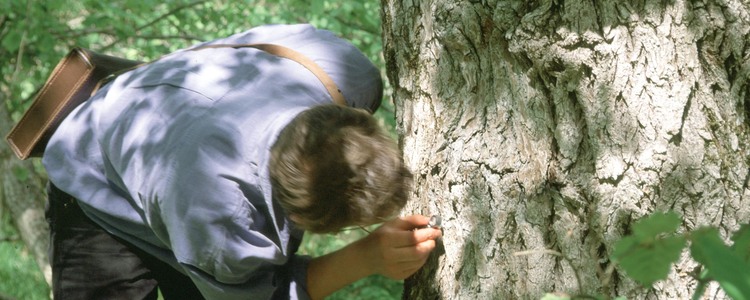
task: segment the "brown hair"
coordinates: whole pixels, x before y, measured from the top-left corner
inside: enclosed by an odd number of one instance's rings
[[[302,112],[282,131],[271,149],[270,173],[274,192],[274,198],[288,214],[295,216],[294,220],[299,227],[314,232],[332,232],[347,226],[372,224],[380,222],[396,213],[405,205],[411,182],[411,174],[405,167],[399,151],[394,141],[386,135],[372,116],[363,110],[333,105],[321,105]]]

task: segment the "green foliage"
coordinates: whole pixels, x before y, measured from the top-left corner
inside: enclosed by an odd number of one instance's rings
[[[693,232],[691,238],[692,243],[690,248],[693,258],[704,266],[706,270],[706,279],[711,279],[717,281],[725,292],[733,299],[737,300],[746,299],[750,299],[750,266],[746,260],[747,252],[747,244],[742,244],[738,245],[736,241],[732,248],[726,245],[722,240],[716,228],[703,228]],[[747,230],[745,226],[744,230],[739,231],[735,236],[737,240],[745,242],[747,238]]]
[[[28,169],[18,167],[13,169],[13,174],[18,180],[23,182],[24,181],[28,180],[31,174],[30,173]]]
[[[743,224],[740,228],[731,238],[733,244],[730,249],[737,255],[745,262],[750,262],[750,224]]]
[[[612,260],[620,264],[621,268],[631,277],[645,286],[649,286],[654,282],[667,276],[669,272],[671,264],[677,260],[685,245],[686,241],[683,236],[675,235],[674,232],[680,224],[680,219],[675,213],[656,213],[637,222],[633,227],[633,234],[623,238],[616,243]]]
[[[18,234],[10,223],[10,216],[5,212],[0,215],[0,299],[10,298],[25,299],[49,299],[49,290],[33,258],[26,252]]]
[[[403,281],[398,281],[379,275],[374,275],[358,281],[337,292],[326,298],[328,300],[347,300],[351,299],[366,300],[377,300],[400,299],[403,292]]]

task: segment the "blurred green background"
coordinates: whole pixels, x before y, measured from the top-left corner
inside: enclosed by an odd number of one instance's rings
[[[73,47],[78,46],[117,56],[146,61],[153,59],[177,49],[203,41],[230,35],[262,24],[285,23],[310,23],[320,28],[330,30],[349,40],[373,60],[381,69],[385,78],[382,50],[379,0],[342,0],[210,1],[159,0],[91,1],[0,0],[0,57],[3,61],[0,82],[0,100],[13,121],[17,121],[29,105],[38,87],[42,85],[59,60]],[[49,299],[49,290],[42,274],[15,229],[10,214],[0,200],[0,299]],[[327,299],[399,299],[402,291],[402,282],[379,276],[372,276],[355,283],[333,295]],[[365,231],[353,230],[334,235],[307,235],[300,252],[315,256],[330,252],[366,235]],[[384,126],[394,134],[393,106],[390,98],[389,86],[386,82],[386,97],[376,115]],[[3,176],[38,176],[37,180],[44,180],[44,172],[36,160],[38,174],[31,175],[26,172],[4,172]]]

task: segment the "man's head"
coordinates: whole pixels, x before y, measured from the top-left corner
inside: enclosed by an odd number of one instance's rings
[[[372,116],[363,110],[333,105],[321,105],[300,113],[281,133],[271,150],[270,172],[274,191],[274,197],[300,228],[314,232],[332,232],[347,226],[372,224],[380,222],[396,213],[405,205],[411,182],[411,174],[405,167],[395,142],[386,135]]]

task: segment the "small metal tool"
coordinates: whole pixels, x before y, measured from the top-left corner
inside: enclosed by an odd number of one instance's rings
[[[440,216],[438,215],[432,215],[427,226],[429,227],[436,228],[436,229],[441,227],[442,220]]]

